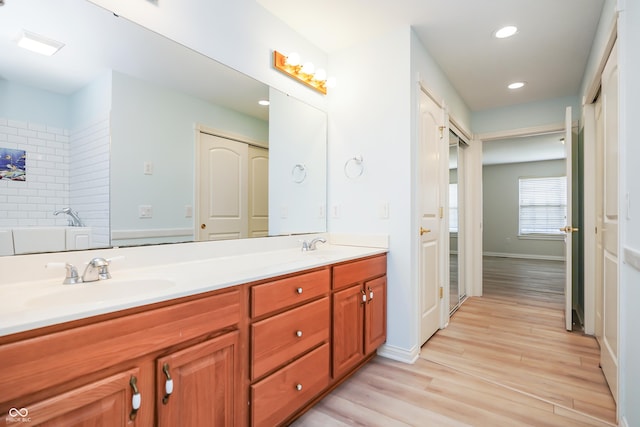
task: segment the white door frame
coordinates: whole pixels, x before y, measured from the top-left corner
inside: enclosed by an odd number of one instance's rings
[[[560,133],[565,131],[565,122],[563,121],[555,124],[543,125],[531,127],[478,134],[475,136],[473,147],[477,150],[469,160],[471,161],[466,166],[471,169],[468,175],[473,175],[473,179],[469,183],[469,192],[474,193],[475,199],[470,199],[471,209],[477,209],[482,213],[482,143],[508,138],[523,137],[549,133]],[[471,239],[477,240],[471,249],[471,254],[473,266],[472,296],[480,296],[483,294],[482,272],[482,259],[483,255],[482,240],[483,236],[482,223],[482,218],[471,218],[472,223],[470,225],[473,235]],[[571,128],[577,125],[574,121]],[[472,166],[468,165],[472,162]]]

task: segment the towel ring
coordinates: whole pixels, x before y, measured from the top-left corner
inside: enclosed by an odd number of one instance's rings
[[[363,175],[364,170],[363,159],[362,155],[358,155],[350,158],[345,162],[344,169],[345,176],[351,179],[355,179]]]
[[[306,179],[307,175],[307,169],[305,165],[303,164],[296,164],[293,168],[291,173],[293,178],[293,182],[297,183],[301,183]]]

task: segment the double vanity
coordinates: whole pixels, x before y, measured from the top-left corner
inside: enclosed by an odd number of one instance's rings
[[[12,263],[30,264],[37,280],[20,281],[18,276],[9,274],[9,283],[0,283],[3,305],[0,320],[0,377],[2,381],[0,412],[8,415],[5,423],[14,425],[22,415],[34,424],[69,425],[71,419],[97,425],[122,426],[166,426],[189,425],[232,426],[272,426],[288,424],[371,358],[386,338],[386,239],[371,239],[358,246],[346,245],[337,238],[312,250],[302,251],[298,236],[231,242],[214,242],[36,255]],[[74,264],[81,273],[88,257],[108,259],[111,279],[64,285],[65,263]]]

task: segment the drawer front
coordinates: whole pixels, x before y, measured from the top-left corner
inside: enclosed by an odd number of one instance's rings
[[[255,323],[251,326],[252,358],[252,379],[257,378],[276,368],[285,362],[294,358],[305,351],[329,339],[330,331],[330,299],[326,297],[319,300]]]
[[[283,309],[290,306],[305,302],[329,292],[330,288],[330,271],[327,267],[327,269],[316,271],[282,279],[251,287],[251,313],[252,317],[256,317]]]
[[[251,386],[252,400],[252,426],[276,426],[280,424],[326,388],[329,383],[329,344],[324,345],[257,383]]]
[[[386,255],[382,255],[370,258],[338,265],[333,268],[333,288],[338,289],[386,274]]]

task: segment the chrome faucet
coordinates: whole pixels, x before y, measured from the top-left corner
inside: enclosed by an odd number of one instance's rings
[[[87,265],[83,274],[82,278],[82,282],[91,282],[93,281],[110,279],[111,276],[108,270],[108,267],[110,263],[109,261],[103,258],[93,258]]]
[[[305,252],[307,251],[311,251],[316,250],[316,246],[318,242],[322,243],[326,243],[326,239],[317,237],[308,242],[306,240],[302,242],[302,246],[301,250]]]
[[[85,226],[83,222],[80,218],[77,212],[72,209],[69,207],[65,207],[65,208],[55,211],[53,214],[57,216],[58,214],[63,213],[69,216],[68,220],[68,224],[69,226],[78,227],[83,227]]]

